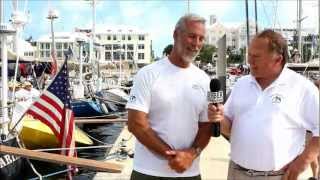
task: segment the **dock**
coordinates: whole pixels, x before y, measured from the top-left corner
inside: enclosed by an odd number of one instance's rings
[[[200,166],[202,178],[202,180],[226,180],[227,176],[229,161],[230,145],[228,141],[221,136],[217,138],[212,137],[208,145],[201,154]],[[112,173],[98,172],[93,179],[96,180],[102,180],[106,179],[111,180],[129,180],[132,169],[133,162],[132,158],[127,157],[126,159],[116,158],[106,161],[109,162],[115,162],[120,164],[124,167],[121,173]],[[127,130],[127,127],[124,127],[122,131],[116,141],[114,146],[108,154],[112,154],[116,153],[123,142],[125,142],[126,147],[127,151],[132,152],[134,148],[135,137]],[[312,173],[310,167],[301,175],[300,174],[299,180],[306,180],[310,177]]]

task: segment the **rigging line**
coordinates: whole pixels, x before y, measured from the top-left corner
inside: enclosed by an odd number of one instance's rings
[[[47,178],[53,176],[65,173],[69,171],[73,171],[69,169],[65,169],[65,170],[58,171],[41,176],[44,178]],[[30,180],[38,180],[39,179],[41,180],[42,178],[41,179],[39,177],[37,178],[36,176],[35,178],[27,179]]]
[[[281,22],[280,24],[280,19],[278,18],[276,18],[276,20],[275,24],[276,22],[279,26],[281,33],[283,32],[282,29]],[[279,2],[280,1],[276,0],[276,8],[277,6],[276,12],[278,15]],[[277,15],[276,17],[278,17]]]
[[[88,134],[86,135],[93,140],[94,140],[104,145],[108,145],[108,144],[104,142],[99,140]]]
[[[32,163],[29,158],[25,158],[33,171],[38,177],[40,180],[42,180],[42,176],[37,170]],[[17,142],[20,148],[26,148],[25,145],[20,139],[19,135],[16,136]]]
[[[271,24],[271,23],[268,13],[267,13],[265,5],[263,1],[265,0],[261,0],[261,5],[262,3],[263,10],[265,17],[266,21],[267,19],[267,24]]]
[[[23,12],[26,16],[27,12],[26,14],[26,8],[28,4],[28,0],[25,0],[25,2]]]
[[[275,0],[276,1],[273,0],[272,3],[273,16],[272,25],[272,29],[275,29],[276,25],[277,13],[277,1]]]
[[[66,150],[75,150],[90,149],[106,148],[110,148],[114,146],[113,144],[104,144],[106,145],[94,146],[88,146],[82,147],[66,148],[54,148],[38,149],[32,151],[37,151],[38,153],[38,151],[42,152],[43,151],[51,151]]]

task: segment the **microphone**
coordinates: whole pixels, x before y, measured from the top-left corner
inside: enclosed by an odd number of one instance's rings
[[[219,80],[217,79],[212,79],[210,82],[210,92],[207,93],[207,100],[211,103],[217,107],[217,106],[219,103],[223,103],[223,91],[221,89],[221,84]],[[220,135],[220,122],[214,122],[212,128],[212,136],[215,137],[219,137]]]

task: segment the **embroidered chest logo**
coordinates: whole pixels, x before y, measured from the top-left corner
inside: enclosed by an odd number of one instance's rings
[[[197,84],[193,84],[192,87],[193,89],[198,90],[196,89],[201,89],[201,85]]]
[[[283,97],[281,94],[274,94],[271,96],[272,102],[272,104],[278,104],[282,102],[284,98]]]
[[[129,102],[134,103],[136,101],[136,97],[133,95],[132,94],[129,98]]]

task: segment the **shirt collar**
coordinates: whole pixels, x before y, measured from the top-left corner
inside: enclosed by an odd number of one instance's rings
[[[285,66],[282,70],[280,74],[277,78],[277,79],[272,82],[269,86],[269,87],[273,86],[284,85],[290,82],[288,80],[288,75],[289,69]],[[249,79],[250,83],[258,85],[258,83],[255,78],[255,77],[250,74],[249,77]]]

